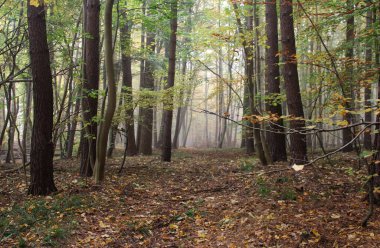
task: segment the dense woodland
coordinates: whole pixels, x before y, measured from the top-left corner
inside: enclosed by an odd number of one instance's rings
[[[377,207],[380,201],[380,1],[376,0],[207,0],[0,0],[0,247],[7,247],[255,247],[378,247],[380,243],[380,224]]]

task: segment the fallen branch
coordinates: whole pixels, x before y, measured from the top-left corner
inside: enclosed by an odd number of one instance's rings
[[[26,163],[28,164],[22,165],[19,167],[13,169],[5,170],[0,170],[0,172],[5,174],[6,173],[11,173],[17,171],[21,169],[23,169],[27,168],[30,164],[30,162]]]

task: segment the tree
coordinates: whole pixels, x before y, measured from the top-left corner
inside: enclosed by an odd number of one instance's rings
[[[165,88],[167,91],[168,97],[166,100],[164,112],[163,116],[165,123],[163,131],[163,140],[161,158],[162,161],[169,162],[171,161],[171,151],[172,141],[171,137],[172,131],[173,107],[173,97],[172,92],[169,92],[174,85],[175,79],[176,54],[177,42],[177,25],[178,27],[177,18],[177,11],[178,5],[177,0],[171,0],[171,16],[170,25],[171,31],[169,43],[169,60],[168,73],[167,84]]]
[[[49,51],[47,39],[46,22],[46,16],[44,2],[40,1],[37,5],[32,5],[30,0],[27,7],[28,11],[28,20],[29,48],[33,81],[33,123],[31,147],[30,173],[31,177],[28,193],[34,195],[46,195],[51,193],[57,191],[54,181],[53,172],[53,145],[52,139],[53,125],[53,97],[52,78],[50,64]]]
[[[266,59],[266,78],[268,90],[268,95],[270,98],[267,108],[268,112],[278,117],[282,116],[282,108],[281,103],[277,99],[281,92],[280,89],[280,80],[279,59],[278,55],[279,51],[278,46],[278,28],[277,9],[276,0],[266,3],[266,31],[267,39],[266,46],[267,44]],[[271,149],[271,154],[273,162],[280,161],[287,161],[286,146],[286,136],[280,132],[284,132],[283,125],[283,120],[279,118],[278,122],[274,121],[274,125],[270,124],[271,130],[281,133],[275,133],[269,132],[267,135],[268,144]]]
[[[349,110],[353,105],[354,99],[354,95],[353,74],[353,64],[354,50],[355,28],[354,30],[355,24],[355,19],[354,15],[350,14],[346,18],[346,37],[347,47],[345,52],[346,62],[345,68],[346,72],[346,81],[348,82],[343,89],[343,97],[347,98],[351,98],[351,103],[347,100],[345,108]],[[349,152],[353,151],[353,146],[350,142],[353,138],[353,134],[351,128],[347,128],[343,130],[343,144],[345,147],[342,152]],[[354,5],[353,0],[347,0],[346,3],[348,11],[353,11]],[[349,112],[343,117],[347,121],[348,125],[352,123],[352,116]]]
[[[122,16],[124,22],[120,30],[120,39],[122,54],[122,86],[123,84],[122,92],[124,95],[124,102],[127,106],[126,113],[126,124],[127,138],[126,136],[127,154],[132,156],[137,154],[137,149],[135,137],[134,118],[134,114],[132,90],[132,65],[131,48],[132,42],[131,35],[133,23],[127,19],[127,15],[125,13],[126,10],[121,10],[123,11]]]
[[[284,65],[283,70],[283,74],[286,92],[288,110],[290,115],[295,119],[290,120],[290,128],[298,131],[305,127],[304,114],[300,90],[297,66],[296,47],[295,40],[292,1],[286,0],[280,0],[280,13],[282,50],[282,54]],[[304,164],[307,160],[307,152],[306,135],[299,133],[291,133],[290,138],[291,162],[297,164]]]
[[[371,41],[367,41],[365,54],[365,58],[369,71],[371,66],[370,66],[372,62],[372,47],[373,43]],[[372,88],[372,83],[370,84],[365,86],[365,108],[371,108]],[[364,148],[369,150],[372,149],[373,145],[372,144],[371,129],[369,129],[368,132],[365,132],[364,137]],[[372,23],[373,25],[373,13],[372,9],[367,10],[366,23],[366,28],[367,30],[371,30],[373,28]],[[367,122],[371,122],[372,120],[372,111],[366,111],[365,116],[365,121]],[[371,1],[367,1],[367,5],[370,6]],[[367,74],[371,77],[370,73]]]
[[[105,59],[105,63],[107,76],[108,94],[108,98],[107,107],[104,116],[104,120],[101,122],[96,147],[96,160],[94,173],[95,175],[95,181],[98,185],[100,183],[104,180],[105,172],[105,165],[107,148],[108,136],[109,131],[112,124],[113,117],[116,107],[116,89],[114,69],[113,56],[113,47],[112,24],[112,16],[113,0],[107,0],[105,5],[104,26],[105,30],[104,31]]]
[[[83,86],[83,91],[82,106],[84,126],[84,139],[82,144],[80,174],[82,176],[92,176],[96,158],[96,148],[97,126],[96,115],[97,117],[98,99],[99,77],[99,20],[100,4],[99,0],[84,0],[84,31],[85,33],[83,57],[84,55]]]
[[[141,127],[140,134],[139,151],[141,154],[148,155],[152,155],[152,141],[153,135],[152,131],[153,125],[153,112],[152,99],[148,96],[146,100],[149,100],[140,109],[140,116]],[[155,45],[156,42],[155,35],[152,31],[147,31],[146,36],[146,49],[148,52],[148,59],[145,60],[144,75],[144,79],[141,83],[141,88],[148,91],[154,91],[154,62],[152,61],[152,57],[155,51],[156,46]]]
[[[248,119],[253,123],[253,131],[255,150],[259,158],[262,165],[268,165],[268,159],[266,158],[261,137],[260,132],[261,125],[256,118],[259,114],[256,104],[256,99],[254,77],[254,46],[259,44],[253,44],[253,40],[247,40],[247,36],[248,37],[253,34],[253,23],[254,19],[253,14],[253,8],[250,8],[249,14],[247,18],[246,28],[244,28],[241,20],[238,7],[236,3],[233,3],[233,6],[240,36],[241,36],[244,53],[245,69],[245,74],[247,91],[248,95],[249,113]],[[253,5],[253,0],[251,0],[246,4]]]

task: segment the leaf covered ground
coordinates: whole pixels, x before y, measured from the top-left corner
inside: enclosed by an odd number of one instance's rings
[[[17,172],[0,175],[0,247],[204,247],[380,247],[380,222],[377,212],[367,228],[360,227],[360,222],[367,213],[366,203],[362,201],[364,193],[365,168],[359,168],[353,156],[335,156],[332,167],[329,163],[322,162],[298,172],[292,171],[277,171],[288,167],[287,163],[262,168],[254,158],[246,157],[242,150],[203,150],[183,149],[175,152],[172,163],[161,163],[158,155],[128,158],[126,166],[122,173],[118,174],[122,158],[116,154],[114,159],[108,161],[106,182],[100,187],[94,185],[92,180],[78,177],[78,160],[60,160],[55,163],[55,177],[59,192],[49,197],[32,197],[26,195],[25,174]]]

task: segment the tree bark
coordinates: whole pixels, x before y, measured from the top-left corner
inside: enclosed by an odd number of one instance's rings
[[[138,151],[137,150],[135,136],[134,113],[132,83],[133,78],[132,75],[132,64],[131,49],[132,37],[131,39],[132,25],[133,25],[132,21],[127,20],[127,16],[123,13],[123,18],[125,22],[120,31],[120,38],[122,53],[122,80],[123,86],[122,91],[124,99],[124,103],[127,107],[126,108],[126,119],[125,123],[127,134],[127,143],[126,141],[127,149],[127,155],[132,156],[136,155]]]
[[[168,94],[167,101],[164,108],[164,116],[165,124],[163,132],[163,142],[162,147],[161,160],[165,162],[171,162],[171,146],[172,141],[171,137],[172,131],[173,107],[173,95],[170,89],[174,86],[175,78],[176,55],[177,41],[177,25],[178,27],[177,18],[177,9],[178,5],[177,0],[171,0],[171,18],[170,23],[171,31],[169,43],[169,57],[168,78],[166,88]]]
[[[291,117],[297,119],[290,120],[290,128],[297,130],[300,130],[305,127],[304,115],[302,101],[300,91],[297,66],[296,49],[293,16],[293,8],[292,1],[286,0],[281,0],[281,5],[280,9],[281,15],[280,19],[281,23],[282,54],[284,63],[283,74],[285,85],[288,110]],[[306,136],[298,133],[290,134],[291,163],[300,164],[307,162],[307,151]]]
[[[84,124],[84,139],[82,144],[80,172],[80,175],[84,177],[88,177],[92,176],[96,158],[97,118],[99,79],[99,44],[100,40],[99,29],[99,22],[100,4],[99,0],[86,0],[84,8],[84,31],[87,35],[84,41],[84,70],[83,75],[84,79],[82,93],[83,93],[82,104],[82,108]]]
[[[281,102],[275,99],[280,95],[280,80],[279,59],[278,55],[279,51],[278,44],[278,21],[276,0],[266,3],[266,29],[267,39],[266,46],[267,44],[266,57],[266,78],[268,90],[268,95],[272,101],[269,101],[267,105],[267,111],[277,117],[282,116],[282,109]],[[267,139],[273,162],[280,161],[287,161],[286,146],[286,138],[285,134],[268,132],[267,135]],[[283,120],[279,119],[278,121],[273,121],[275,125],[269,124],[270,129],[276,132],[284,132],[283,126]]]
[[[140,107],[140,114],[141,130],[139,146],[139,152],[144,155],[151,155],[152,153],[153,124],[153,105],[151,97],[147,97],[143,104],[147,106]],[[149,31],[146,38],[146,49],[148,50],[149,58],[145,60],[145,67],[144,80],[142,83],[141,88],[145,90],[152,91],[154,90],[154,64],[152,60],[152,56],[155,51],[155,42],[156,44],[155,35],[153,32]]]
[[[367,41],[365,54],[365,58],[367,66],[368,69],[371,70],[372,57],[372,47],[373,43],[369,41]],[[372,83],[368,84],[370,85],[366,85],[364,90],[365,92],[365,109],[370,108],[371,108],[372,102],[371,104],[372,92]],[[371,129],[373,128],[371,128],[364,133],[364,148],[368,150],[371,150],[373,146],[372,145],[372,140]],[[367,31],[371,29],[372,29],[373,19],[373,12],[370,8],[367,12],[366,21],[366,27]],[[365,113],[365,121],[367,122],[371,122],[372,120],[372,115],[373,113],[374,112],[370,111]],[[370,4],[372,2],[367,0],[367,4]],[[367,73],[368,76],[372,76],[371,73]]]
[[[249,110],[248,121],[252,122],[253,128],[253,134],[255,141],[255,150],[260,161],[263,166],[268,164],[263,147],[260,131],[261,126],[256,117],[254,117],[259,115],[255,99],[255,83],[253,79],[254,75],[254,59],[253,40],[247,40],[246,38],[247,32],[253,32],[253,0],[251,0],[246,4],[250,5],[250,13],[247,17],[247,21],[245,29],[244,28],[240,16],[239,10],[237,4],[233,2],[234,11],[236,16],[236,20],[238,25],[239,33],[243,37],[242,43],[244,54],[247,92],[246,90],[245,93],[248,93],[248,102]]]
[[[353,61],[352,61],[354,54],[354,47],[353,45],[355,37],[355,32],[354,28],[355,24],[355,18],[353,15],[349,15],[346,21],[346,40],[348,47],[345,54],[346,58],[346,81],[348,84],[347,90],[350,92],[342,92],[344,97],[351,97],[353,103],[354,95],[352,78],[353,80]],[[343,145],[349,144],[341,151],[345,152],[349,152],[353,151],[353,146],[350,142],[353,138],[353,134],[351,128],[347,128],[343,130]],[[347,0],[346,5],[347,3],[347,11],[353,10],[354,6],[353,0]],[[348,124],[352,124],[352,115],[348,113],[343,118],[347,120]],[[348,100],[345,107],[349,110],[353,106]]]
[[[52,140],[53,124],[53,97],[52,78],[50,65],[49,50],[47,41],[46,20],[45,6],[41,1],[38,7],[30,5],[30,0],[28,2],[28,18],[29,48],[33,81],[33,125],[31,146],[30,183],[28,193],[34,195],[46,195],[51,193],[57,191],[54,181],[53,172],[53,144]]]
[[[105,167],[108,135],[112,122],[113,117],[116,107],[116,93],[115,76],[113,58],[113,47],[112,24],[112,11],[114,0],[107,0],[105,7],[104,25],[105,29],[104,33],[105,42],[104,40],[105,48],[105,63],[107,76],[108,90],[108,102],[104,117],[104,121],[100,125],[98,137],[96,147],[96,160],[94,173],[95,175],[95,180],[96,184],[100,184],[104,180],[105,174]]]

